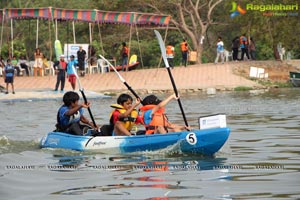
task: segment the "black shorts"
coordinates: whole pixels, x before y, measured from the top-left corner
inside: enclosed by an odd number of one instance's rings
[[[14,77],[6,77],[5,79],[5,83],[13,83]]]

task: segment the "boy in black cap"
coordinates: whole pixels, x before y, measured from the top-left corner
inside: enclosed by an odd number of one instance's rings
[[[142,111],[142,116],[143,120],[146,130],[146,134],[150,134],[161,133],[163,134],[169,132],[179,132],[185,130],[187,130],[187,127],[174,124],[170,123],[167,118],[165,114],[165,110],[164,108],[168,102],[169,102],[173,99],[178,99],[175,94],[173,94],[169,96],[169,97],[162,101],[159,99],[154,95],[150,95],[144,98],[142,102],[143,106],[139,109]]]

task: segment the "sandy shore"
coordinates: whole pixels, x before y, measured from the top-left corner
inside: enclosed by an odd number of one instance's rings
[[[238,86],[259,87],[259,85],[255,82],[233,73],[236,63],[232,62],[229,62],[224,64],[213,64],[191,65],[187,67],[176,67],[171,70],[173,76],[178,90],[181,92],[191,92],[204,91],[211,87],[221,91],[231,90]],[[132,88],[139,93],[166,92],[173,91],[173,89],[168,72],[165,68],[155,68],[153,69],[147,69],[135,70],[127,72],[120,72],[120,74]],[[57,93],[53,92],[56,81],[56,76],[47,75],[43,77],[16,77],[14,82],[16,94],[8,94],[0,93],[0,100],[30,98],[55,98],[60,97],[64,94],[59,92]],[[104,94],[110,92],[116,93],[126,91],[127,88],[114,71],[109,73],[99,74],[88,74],[84,77],[80,77],[81,84],[84,89],[91,94]],[[71,85],[66,79],[65,91],[71,90]],[[3,77],[0,85],[5,86]]]

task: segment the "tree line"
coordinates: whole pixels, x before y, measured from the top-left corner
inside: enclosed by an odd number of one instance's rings
[[[226,49],[231,51],[232,39],[245,33],[248,37],[252,37],[256,42],[257,60],[270,60],[278,59],[277,46],[280,42],[286,50],[291,52],[293,58],[300,58],[300,42],[299,38],[300,32],[298,10],[246,10],[248,3],[257,6],[277,5],[279,1],[271,0],[260,0],[238,1],[234,2],[223,0],[128,0],[87,0],[83,2],[79,0],[64,1],[60,0],[34,0],[28,1],[14,0],[10,1],[5,0],[0,3],[0,8],[24,8],[51,7],[74,9],[95,9],[108,11],[129,12],[143,12],[170,15],[171,19],[168,27],[131,26],[118,24],[92,24],[92,44],[97,52],[108,58],[113,57],[119,59],[122,41],[130,45],[130,52],[138,55],[139,60],[143,60],[143,67],[156,67],[160,62],[160,51],[153,30],[157,28],[166,40],[166,44],[175,45],[175,65],[180,65],[181,55],[179,45],[183,38],[187,39],[190,49],[198,52],[197,63],[213,62],[216,54],[216,41],[220,35],[223,39]],[[13,26],[14,34],[14,54],[18,56],[22,54],[32,59],[36,41],[37,22],[33,18],[24,20],[14,20]],[[44,20],[39,20],[39,33],[38,38],[39,46],[49,59],[53,60],[55,56],[53,52],[55,36],[54,24]],[[73,43],[73,25],[71,21],[59,21],[57,25],[58,37],[62,44]],[[11,46],[11,32],[10,21],[2,24],[3,28],[1,53],[1,57],[8,57]],[[88,23],[80,22],[75,22],[76,43],[90,43],[89,27]],[[296,4],[300,2],[284,0],[279,4]],[[233,13],[239,9],[244,12],[232,17]]]

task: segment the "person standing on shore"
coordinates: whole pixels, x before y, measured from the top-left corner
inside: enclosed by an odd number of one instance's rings
[[[54,68],[57,75],[57,80],[55,88],[55,91],[57,91],[60,83],[61,83],[61,92],[63,92],[64,91],[65,81],[66,72],[67,68],[67,64],[64,59],[64,55],[61,55],[60,57],[60,61],[56,61],[54,65]]]
[[[174,61],[175,50],[174,46],[173,46],[170,44],[169,43],[166,47],[166,55],[169,65],[172,69],[174,68],[174,64],[173,59]]]
[[[67,67],[67,75],[68,81],[69,81],[71,85],[73,90],[75,90],[76,86],[76,76],[74,70],[76,70],[75,67],[78,63],[75,59],[74,61],[75,56],[73,55],[71,55],[70,58],[71,60],[68,62]]]
[[[247,40],[246,34],[243,34],[240,38],[240,47],[242,52],[241,57],[242,62],[244,59],[244,58],[245,53],[249,61],[248,46],[248,38]]]
[[[83,46],[79,46],[79,50],[77,52],[78,68],[79,66],[80,74],[81,76],[85,76],[85,67],[86,51],[81,47]]]
[[[221,57],[221,61],[223,65],[224,63],[224,44],[221,37],[218,37],[217,48],[217,56],[214,63],[217,64],[219,59],[219,57]]]
[[[180,44],[181,51],[182,55],[182,65],[186,66],[185,67],[187,66],[188,52],[189,51],[187,41],[186,43],[186,39],[183,39],[183,40]]]
[[[232,55],[233,61],[237,61],[238,59],[238,50],[240,45],[239,42],[239,37],[235,37],[232,41],[232,51],[233,51]]]
[[[122,63],[122,71],[125,71],[124,67],[126,64],[126,66],[128,65],[129,49],[126,44],[127,43],[123,42],[122,45],[123,46],[121,51]]]
[[[8,85],[11,84],[12,88],[12,93],[15,94],[14,87],[14,70],[15,70],[12,64],[10,59],[8,59],[7,62],[6,66],[5,66],[3,71],[3,75],[6,85],[6,94],[10,93],[8,91]]]

